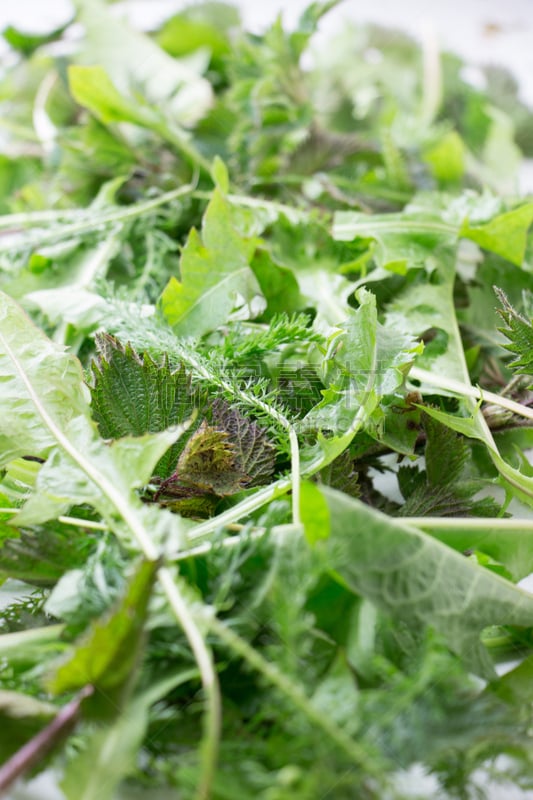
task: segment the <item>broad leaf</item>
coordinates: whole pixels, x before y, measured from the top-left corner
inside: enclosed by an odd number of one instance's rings
[[[0,396],[0,467],[21,455],[36,455],[45,456],[55,442],[55,438],[49,426],[43,424],[42,413],[46,414],[54,426],[61,430],[77,415],[87,413],[87,392],[84,382],[80,363],[62,347],[55,344],[33,325],[19,306],[5,294],[0,293],[0,379],[2,383],[2,392]]]
[[[150,109],[122,96],[105,71],[101,66],[86,66],[74,65],[69,67],[69,84],[72,95],[79,104],[88,109],[102,122],[106,124],[114,122],[130,122],[142,126],[149,127],[157,122]]]
[[[348,587],[370,600],[379,607],[414,625],[430,625],[444,635],[451,649],[458,653],[469,667],[485,677],[494,677],[494,671],[490,659],[480,640],[481,630],[491,625],[533,626],[533,596],[479,566],[412,526],[390,518],[354,499],[328,488],[322,488],[331,518],[331,533],[328,539],[317,543],[330,567]],[[320,490],[312,487],[305,490],[312,493]]]
[[[233,315],[246,319],[256,316],[264,309],[265,305],[258,283],[249,265],[255,242],[244,239],[235,228],[232,219],[231,207],[219,191],[215,190],[204,217],[201,236],[192,228],[183,250],[180,262],[180,279],[172,278],[163,291],[160,302],[163,313],[178,335],[191,337],[200,336],[216,328]]]
[[[77,690],[91,684],[101,696],[98,704],[111,706],[107,710],[112,716],[116,714],[121,695],[130,680],[139,655],[143,631],[150,597],[158,563],[142,561],[138,566],[119,605],[94,623],[74,646],[72,651],[46,680],[48,690],[56,694]]]
[[[479,226],[470,226],[467,219],[463,224],[459,234],[474,241],[482,247],[504,257],[518,266],[522,265],[525,254],[528,230],[533,220],[533,203],[527,203],[496,217],[489,222]]]
[[[113,15],[101,0],[77,0],[78,16],[87,31],[81,56],[86,64],[100,64],[116,85],[121,95],[128,94],[133,98],[127,101],[132,108],[135,104],[135,94],[140,88],[149,103],[173,120],[181,124],[191,124],[201,119],[212,104],[212,90],[207,80],[200,76],[200,72],[206,64],[204,58],[185,60],[174,59],[166,53],[150,38],[130,28],[126,22]]]
[[[116,787],[125,778],[135,771],[137,764],[137,754],[144,738],[149,721],[149,707],[161,699],[173,689],[197,676],[196,670],[187,670],[156,681],[147,689],[127,702],[120,716],[112,723],[103,728],[96,729],[90,733],[85,748],[68,763],[61,784],[67,800],[114,800]]]

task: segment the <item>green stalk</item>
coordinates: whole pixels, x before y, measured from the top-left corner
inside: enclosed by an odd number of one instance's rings
[[[196,169],[207,177],[211,177],[211,164],[191,143],[187,138],[185,134],[170,126],[164,119],[156,123],[150,124],[150,128],[173,146],[189,165]]]
[[[533,420],[533,409],[523,405],[506,397],[462,382],[457,380],[416,367],[412,367],[409,374],[411,378],[413,378],[431,386],[449,391],[459,396],[468,397],[505,408],[515,414],[531,420]]]
[[[174,190],[165,193],[153,199],[126,206],[115,207],[110,211],[96,212],[89,207],[80,213],[80,221],[67,224],[60,228],[48,233],[42,232],[32,237],[24,236],[24,247],[30,247],[36,244],[43,246],[64,238],[74,238],[97,228],[125,222],[143,215],[160,206],[193,192],[195,187],[191,184],[187,184]],[[9,226],[19,227],[23,225],[35,225],[37,220],[46,221],[47,217],[40,213],[35,216],[31,213],[25,214],[8,215],[0,219],[0,226]],[[0,251],[13,251],[13,241],[0,244]]]
[[[213,633],[230,649],[243,659],[282,693],[308,718],[311,723],[322,730],[349,758],[352,762],[365,770],[368,774],[377,777],[379,773],[375,764],[373,764],[366,750],[313,704],[298,684],[294,682],[281,672],[276,665],[268,661],[256,650],[237,634],[217,618],[212,618],[210,623]]]
[[[157,572],[158,580],[176,619],[184,631],[199,668],[203,687],[206,695],[206,707],[204,729],[201,781],[196,794],[197,800],[208,800],[216,767],[221,719],[221,699],[212,656],[193,617],[168,568],[163,566]],[[145,558],[150,561],[157,561],[160,555],[159,550],[130,502],[76,447],[58,426],[42,403],[18,358],[0,331],[0,339],[4,340],[3,345],[42,421],[58,444],[85,473],[114,507],[131,532]]]

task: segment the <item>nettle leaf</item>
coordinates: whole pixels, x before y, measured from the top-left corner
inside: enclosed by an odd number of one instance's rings
[[[98,334],[96,340],[99,356],[98,361],[93,363],[93,384],[91,388],[91,407],[93,416],[103,437],[107,439],[115,439],[126,436],[141,436],[147,433],[161,431],[189,420],[195,408],[205,403],[205,395],[198,387],[192,388],[189,376],[183,367],[172,369],[164,357],[161,363],[156,363],[147,352],[141,358],[129,344],[124,346],[115,338],[107,334]],[[174,469],[179,455],[185,443],[180,439],[162,455],[153,472],[165,480]]]
[[[91,624],[89,629],[74,646],[73,650],[46,680],[47,689],[55,694],[78,690],[88,685],[93,685],[97,693],[91,703],[99,707],[107,715],[116,716],[121,697],[127,688],[139,656],[148,605],[159,563],[142,560],[137,567],[122,598],[116,607]]]
[[[216,188],[204,216],[201,236],[193,227],[183,249],[180,261],[180,279],[171,278],[161,296],[160,303],[163,314],[179,336],[198,337],[214,330],[230,318],[248,319],[258,315],[265,309],[265,302],[256,278],[250,267],[250,262],[255,246],[255,240],[243,238],[234,225],[231,205]]]
[[[426,436],[425,457],[426,469],[420,472],[416,467],[399,467],[398,478],[400,489],[406,501],[398,512],[399,516],[497,516],[500,512],[500,506],[491,498],[485,498],[475,501],[474,496],[486,486],[486,482],[470,478],[465,473],[465,468],[472,454],[465,441],[450,428],[426,414],[422,414],[421,420]]]
[[[227,432],[211,426],[205,421],[189,440],[179,459],[175,475],[178,480],[204,491],[219,495],[230,495],[242,489],[248,477],[239,468],[235,455],[235,447],[230,440]]]
[[[242,474],[247,476],[246,486],[258,486],[269,482],[273,476],[276,454],[276,450],[269,438],[266,430],[254,420],[244,416],[238,409],[230,407],[225,401],[216,400],[212,405],[211,414],[212,423],[218,428],[224,430],[235,448],[235,454],[238,467]]]
[[[0,379],[2,386],[0,401],[0,467],[22,455],[45,456],[57,440],[35,410],[35,396],[41,398],[47,412],[59,428],[63,428],[77,415],[85,413],[87,406],[87,395],[80,363],[62,347],[49,340],[30,320],[18,305],[7,295],[0,293]],[[31,385],[28,384],[28,374],[31,374]]]
[[[525,317],[515,310],[502,290],[495,287],[496,294],[502,305],[502,309],[498,310],[507,327],[500,329],[511,343],[504,346],[516,357],[509,363],[509,367],[519,374],[533,375],[533,321]],[[529,306],[533,307],[529,298]]]
[[[200,406],[199,423],[188,439],[181,437],[158,461],[153,474],[161,480],[158,496],[166,494],[182,497],[187,495],[186,487],[200,493],[208,492],[221,496],[234,493],[246,486],[268,482],[273,474],[276,451],[263,427],[223,401],[215,400],[209,408],[206,392],[192,387],[188,375],[182,367],[172,371],[165,359],[159,366],[146,353],[141,359],[129,344],[125,348],[115,338],[106,334],[96,337],[101,359],[93,366],[94,384],[92,389],[93,413],[105,438],[134,434],[139,437],[147,431],[159,430],[183,423],[192,415],[195,404]]]
[[[462,658],[467,666],[479,674],[490,679],[494,678],[494,670],[487,652],[480,639],[483,629],[492,625],[513,625],[527,627],[533,626],[533,596],[480,566],[417,529],[401,521],[392,519],[354,499],[328,488],[319,489],[312,484],[305,484],[303,502],[307,502],[306,493],[313,495],[321,490],[329,512],[331,529],[330,537],[314,543],[321,548],[325,561],[344,584],[382,609],[414,625],[431,625],[444,636],[450,648]]]
[[[266,431],[254,421],[247,418],[223,401],[214,401],[210,415],[211,423],[205,420],[189,439],[180,456],[174,473],[162,484],[158,494],[168,494],[183,498],[192,490],[193,497],[201,493],[225,496],[233,494],[247,487],[268,483],[273,474],[276,455],[276,449],[269,440]]]

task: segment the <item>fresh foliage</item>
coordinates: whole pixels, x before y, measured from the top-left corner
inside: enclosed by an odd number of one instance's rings
[[[443,798],[476,798],[480,773],[532,790],[533,595],[516,584],[533,572],[533,468],[527,456],[533,446],[532,201],[517,195],[515,179],[521,156],[532,154],[530,111],[520,103],[508,76],[492,67],[486,93],[470,87],[455,56],[435,53],[432,68],[408,36],[378,28],[347,28],[326,48],[313,51],[313,36],[324,13],[337,13],[336,2],[312,3],[292,31],[279,19],[262,35],[244,32],[235,9],[220,3],[194,4],[145,33],[133,29],[103,0],[76,2],[77,39],[67,26],[35,37],[9,27],[3,34],[12,51],[0,77],[0,188],[0,580],[10,595],[0,628],[1,791],[21,773],[52,768],[67,800],[108,800],[157,794],[186,800],[401,799],[397,771],[419,765],[433,775]]]

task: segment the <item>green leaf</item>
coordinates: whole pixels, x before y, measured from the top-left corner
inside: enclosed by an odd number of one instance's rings
[[[177,426],[161,432],[137,437],[124,437],[107,446],[97,435],[94,425],[84,418],[78,418],[65,431],[68,441],[77,453],[81,453],[85,462],[91,463],[90,472],[97,471],[97,482],[88,478],[87,471],[70,455],[58,449],[53,452],[39,472],[35,490],[17,516],[18,525],[27,525],[46,521],[66,512],[74,504],[89,503],[105,516],[113,515],[113,504],[101,490],[102,480],[132,502],[132,488],[139,488],[147,484],[157,463],[183,432],[183,427]],[[133,505],[137,505],[138,501],[133,501]]]
[[[373,255],[377,266],[389,271],[404,274],[409,269],[416,267],[423,267],[430,270],[435,268],[434,250],[439,246],[456,240],[459,231],[455,226],[445,222],[434,213],[414,211],[407,211],[400,214],[374,215],[370,216],[361,213],[340,211],[334,214],[333,237],[340,241],[351,241],[355,239],[374,240],[376,245]]]
[[[460,235],[470,239],[484,248],[502,256],[518,266],[523,264],[526,249],[528,229],[533,221],[533,203],[530,202],[497,216],[489,222],[479,226],[470,226],[467,219],[461,227]]]
[[[117,784],[136,771],[138,751],[142,744],[149,722],[149,708],[178,686],[189,681],[197,676],[197,670],[186,670],[155,681],[150,687],[128,701],[122,711],[121,715],[111,724],[91,732],[85,747],[68,762],[61,783],[61,787],[68,800],[115,800]]]
[[[309,481],[306,481],[301,484],[301,505],[300,510],[302,523],[304,527],[306,539],[309,543],[314,544],[322,539],[327,539],[330,535],[331,522],[330,520],[331,514],[326,500],[323,494],[317,486]]]
[[[0,293],[0,379],[3,385],[0,400],[0,466],[4,465],[21,455],[45,456],[56,441],[48,426],[43,425],[42,419],[35,407],[36,400],[45,404],[47,414],[58,428],[63,428],[76,416],[87,412],[87,392],[84,382],[80,363],[62,347],[48,340],[42,332],[34,326],[19,306],[5,294]]]
[[[19,692],[2,690],[0,694],[0,759],[4,762],[44,727],[55,715],[57,711],[55,706]]]
[[[416,525],[448,546],[462,553],[476,551],[486,554],[506,568],[514,581],[518,582],[533,572],[533,529],[527,520],[506,519],[493,521],[489,519],[482,521],[477,519],[475,527],[467,522],[461,525],[458,520],[439,519],[437,523],[433,520],[418,519]]]
[[[0,576],[25,581],[34,586],[49,586],[55,584],[66,571],[82,566],[96,545],[96,539],[90,535],[89,530],[54,522],[31,531],[27,530],[19,531],[0,522]]]
[[[192,388],[189,376],[182,366],[172,370],[167,359],[157,364],[146,352],[141,358],[130,345],[123,346],[117,339],[106,334],[100,334],[95,338],[100,355],[98,361],[93,362],[93,384],[91,388],[91,410],[103,438],[116,439],[127,436],[142,436],[147,433],[161,431],[186,422],[191,416],[195,408],[203,407],[206,398],[200,388]],[[168,449],[154,468],[154,473],[164,479],[174,471],[179,454],[183,448],[185,442],[181,439]]]
[[[338,331],[330,337],[323,365],[324,400],[307,415],[303,424],[330,430],[337,434],[344,434],[351,426],[355,418],[364,409],[367,421],[378,406],[383,396],[393,394],[401,385],[416,354],[422,352],[422,345],[415,342],[413,337],[382,325],[378,322],[375,296],[362,288],[357,294],[360,307],[349,316]]]
[[[230,205],[219,191],[215,190],[204,217],[201,236],[192,228],[182,253],[180,264],[180,281],[173,277],[163,291],[160,302],[163,313],[178,335],[191,337],[200,336],[215,329],[232,316],[247,319],[258,315],[265,307],[258,283],[249,265],[255,244],[243,238],[234,227]]]
[[[489,657],[479,637],[485,627],[496,624],[530,627],[533,623],[533,596],[479,566],[417,529],[374,510],[360,502],[328,488],[322,488],[331,513],[331,535],[327,541],[317,543],[330,567],[351,590],[369,599],[379,607],[414,626],[427,625],[433,627],[445,637],[450,648],[460,656],[468,667],[488,678],[494,677],[494,671]]]
[[[473,499],[487,485],[483,481],[469,477],[465,469],[471,453],[465,441],[455,433],[453,429],[438,421],[430,414],[422,413],[421,418],[423,429],[426,435],[425,455],[425,470],[419,472],[416,467],[400,467],[398,474],[400,489],[406,501],[398,512],[400,516],[497,516],[500,511],[499,505],[491,498]]]
[[[510,343],[504,346],[516,357],[509,363],[509,367],[519,374],[533,375],[533,322],[515,310],[502,290],[495,287],[496,293],[502,305],[502,309],[498,310],[506,325],[506,328],[500,328]]]
[[[92,623],[89,629],[74,646],[73,650],[46,680],[47,689],[55,694],[78,690],[91,684],[101,696],[102,707],[109,703],[108,713],[115,717],[120,697],[130,681],[139,656],[142,638],[150,597],[158,566],[157,562],[140,561],[119,604],[102,618]]]
[[[166,116],[173,124],[190,125],[201,119],[212,104],[212,91],[208,81],[200,74],[207,64],[203,53],[197,58],[179,60],[170,56],[149,37],[133,29],[123,20],[112,14],[101,0],[77,0],[78,19],[82,22],[86,32],[80,59],[88,64],[99,64],[118,88],[121,95],[131,97],[126,103],[133,106],[139,98],[139,89],[159,115]]]
[[[70,65],[68,72],[70,90],[76,102],[89,110],[104,124],[119,122],[130,122],[145,127],[150,127],[155,121],[151,110],[122,96],[102,66],[92,66]]]

